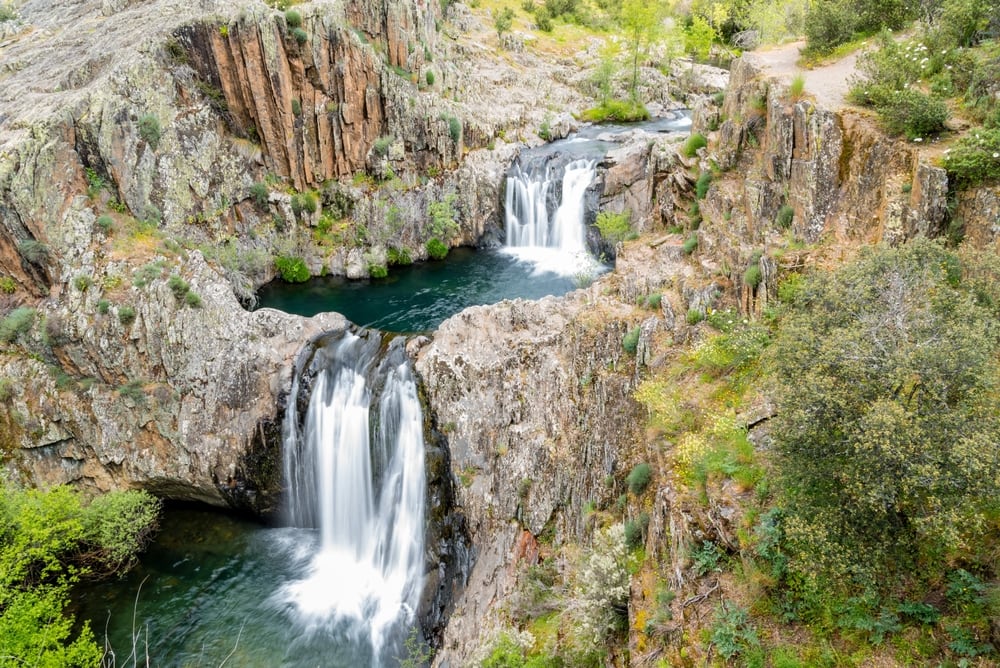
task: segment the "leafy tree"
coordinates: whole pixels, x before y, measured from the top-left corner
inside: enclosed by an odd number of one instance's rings
[[[869,249],[856,262],[829,276],[818,277],[805,285],[773,345],[779,412],[775,433],[780,477],[790,511],[785,527],[797,557],[795,571],[812,583],[814,573],[870,584],[889,583],[874,576],[905,572],[919,556],[959,550],[984,527],[985,515],[1000,495],[1000,418],[996,406],[1000,333],[995,317],[986,306],[988,294],[961,280],[963,266],[957,257],[935,243],[921,239],[899,249]]]
[[[115,493],[102,497],[87,506],[77,493],[65,487],[57,487],[48,491],[12,489],[0,480],[0,666],[97,666],[101,659],[101,651],[88,624],[75,625],[72,615],[67,613],[70,587],[82,577],[93,574],[115,572],[131,563],[146,543],[156,525],[160,504],[146,493],[137,491]]]
[[[497,10],[494,15],[494,27],[501,42],[504,34],[510,31],[513,23],[514,13],[513,9],[509,7],[506,7],[502,10]]]
[[[693,57],[699,60],[703,60],[707,59],[717,35],[714,29],[708,21],[699,15],[695,15],[692,19],[691,25],[685,30],[685,50]]]
[[[638,100],[638,73],[640,62],[647,57],[651,49],[659,40],[663,33],[664,8],[657,0],[623,0],[620,18],[626,43],[626,51],[631,63],[631,76],[629,88],[630,97],[634,101]]]

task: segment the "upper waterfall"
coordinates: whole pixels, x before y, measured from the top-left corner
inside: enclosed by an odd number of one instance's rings
[[[377,363],[381,340],[377,333],[349,334],[317,352],[317,371],[304,417],[295,411],[303,379],[295,378],[284,428],[285,450],[285,476],[288,486],[288,516],[293,525],[319,528],[320,543],[304,578],[284,586],[280,596],[300,623],[313,631],[367,637],[371,650],[370,665],[379,665],[398,652],[398,643],[413,620],[422,588],[425,494],[423,420],[415,381],[400,339],[394,340],[381,363]]]

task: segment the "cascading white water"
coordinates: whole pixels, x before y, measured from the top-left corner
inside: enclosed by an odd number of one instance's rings
[[[506,248],[509,252],[535,264],[538,270],[570,275],[592,270],[599,266],[589,254],[586,247],[585,200],[586,191],[596,176],[596,160],[578,159],[569,163],[562,169],[555,169],[547,161],[543,169],[524,169],[518,164],[506,180],[505,211]],[[561,188],[558,204],[553,207],[550,192],[557,187]]]
[[[348,333],[338,342],[317,353],[324,365],[316,375],[301,432],[296,411],[300,381],[294,380],[284,427],[285,478],[288,482],[288,512],[292,525],[319,528],[320,540],[306,577],[286,586],[280,594],[300,624],[312,632],[338,632],[370,643],[372,665],[381,664],[385,648],[412,622],[422,589],[425,491],[423,421],[414,378],[401,345],[394,345],[373,374],[380,341],[373,332],[363,337]],[[377,419],[372,420],[373,398],[377,400]]]

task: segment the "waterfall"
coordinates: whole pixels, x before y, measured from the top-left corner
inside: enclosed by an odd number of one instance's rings
[[[305,577],[286,586],[280,594],[297,621],[312,632],[334,631],[355,639],[367,639],[371,649],[370,665],[379,665],[413,620],[422,588],[425,490],[423,424],[416,384],[400,338],[393,341],[381,363],[376,365],[381,342],[378,333],[368,332],[361,336],[349,333],[316,353],[313,366],[318,367],[304,419],[295,413],[303,378],[295,376],[284,426],[285,476],[288,486],[288,517],[293,526],[319,528],[319,541]]]
[[[578,159],[570,162],[563,167],[553,166],[551,159],[539,164],[529,164],[526,168],[517,163],[508,175],[506,182],[505,207],[505,227],[507,251],[536,265],[537,270],[569,275],[595,270],[599,265],[588,253],[586,242],[586,192],[596,176],[596,160]],[[560,197],[555,197],[557,189]]]

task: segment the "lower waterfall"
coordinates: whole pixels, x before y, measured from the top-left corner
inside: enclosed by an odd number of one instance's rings
[[[288,491],[288,520],[293,526],[318,528],[320,539],[304,577],[283,587],[277,596],[309,633],[342,633],[356,640],[367,640],[371,648],[371,666],[381,665],[399,653],[400,642],[412,624],[421,595],[424,554],[424,510],[426,489],[422,414],[416,384],[400,338],[394,341],[379,363],[380,337],[372,331],[359,336],[351,333],[317,351],[313,366],[318,367],[305,415],[296,414],[303,379],[295,377],[284,426],[284,470]]]

